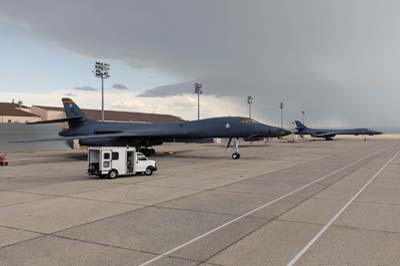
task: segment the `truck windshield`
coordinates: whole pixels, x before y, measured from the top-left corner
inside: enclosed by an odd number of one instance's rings
[[[146,158],[143,154],[139,153],[137,153],[137,159],[140,160],[146,160]]]

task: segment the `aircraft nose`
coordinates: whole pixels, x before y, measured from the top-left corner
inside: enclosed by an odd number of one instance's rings
[[[286,136],[291,134],[292,132],[286,129],[282,128],[276,128],[276,134],[278,138]]]
[[[280,134],[280,136],[286,136],[291,134],[292,132],[286,129],[282,128],[281,128],[279,132]]]

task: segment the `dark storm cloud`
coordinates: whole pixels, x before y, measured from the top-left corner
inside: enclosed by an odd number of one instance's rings
[[[400,98],[398,67],[400,60],[400,18],[397,13],[400,7],[400,1],[339,0],[331,1],[309,0],[298,1],[278,0],[271,1],[213,0],[191,1],[180,0],[114,1],[61,1],[44,0],[19,2],[21,1],[1,1],[0,14],[10,19],[25,23],[39,36],[57,42],[66,49],[89,56],[123,60],[134,67],[147,67],[160,69],[181,76],[185,80],[201,80],[208,85],[203,87],[206,94],[244,96],[255,95],[254,107],[268,119],[279,121],[279,101],[285,101],[285,118],[290,121],[301,116],[300,111],[305,110],[309,121],[319,124],[387,125],[400,124],[398,99]],[[143,95],[167,95],[191,92],[192,88],[178,84],[144,92]]]
[[[128,90],[128,87],[124,85],[120,84],[115,84],[111,87],[114,89],[121,90]]]
[[[74,90],[87,91],[97,91],[98,89],[88,86],[77,86],[73,88]]]

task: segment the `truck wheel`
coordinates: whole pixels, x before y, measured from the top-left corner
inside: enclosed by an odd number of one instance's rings
[[[147,167],[146,172],[145,170],[145,175],[149,176],[152,175],[153,171],[153,168],[151,167]]]
[[[115,179],[118,175],[117,171],[116,170],[112,170],[108,173],[110,174],[108,175],[110,179]]]

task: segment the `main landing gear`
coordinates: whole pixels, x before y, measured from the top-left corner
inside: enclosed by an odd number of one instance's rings
[[[240,158],[239,147],[239,139],[237,138],[230,138],[225,147],[225,154],[226,152],[226,151],[230,146],[233,139],[232,147],[233,149],[232,159],[236,160]]]
[[[144,155],[148,157],[156,153],[155,150],[156,149],[150,148],[152,149],[144,148],[140,148],[139,151],[144,154]]]

